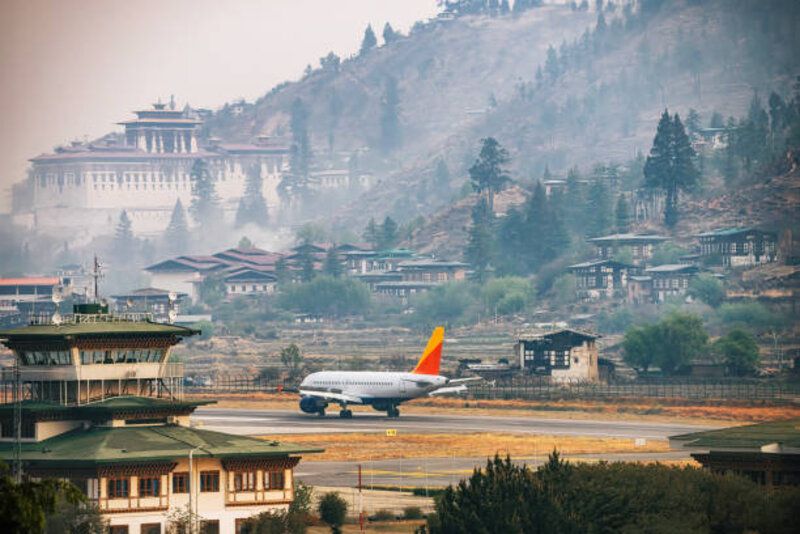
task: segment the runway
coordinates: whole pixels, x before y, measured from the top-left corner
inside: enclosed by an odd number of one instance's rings
[[[398,419],[390,419],[383,413],[356,412],[353,418],[344,420],[333,414],[323,418],[287,410],[240,410],[221,408],[201,407],[192,415],[192,421],[206,429],[245,435],[285,435],[288,442],[291,434],[360,432],[365,433],[381,433],[393,428],[398,434],[419,433],[469,433],[482,432],[623,438],[665,439],[672,435],[710,429],[705,426],[659,422],[529,417],[505,417],[481,415],[423,415],[418,413],[403,415]],[[485,465],[486,457],[447,457],[446,450],[442,457],[381,460],[361,462],[364,486],[404,486],[427,487],[446,486],[470,475],[474,468]],[[315,486],[354,487],[357,483],[358,462],[334,461],[315,462],[301,461],[295,472],[298,479]],[[688,451],[648,453],[589,454],[566,456],[567,459],[579,459],[586,461],[680,460],[689,458]],[[532,450],[528,456],[514,458],[515,463],[525,463],[534,467],[544,462],[549,451]]]
[[[383,432],[389,428],[405,433],[465,433],[484,432],[628,438],[665,439],[672,435],[708,430],[707,426],[639,421],[521,417],[500,417],[480,415],[428,415],[414,414],[402,415],[397,419],[390,419],[385,414],[356,412],[352,419],[342,420],[336,414],[322,418],[287,410],[241,410],[203,407],[198,409],[192,417],[192,421],[207,429],[243,435],[269,435],[315,433],[358,432]]]

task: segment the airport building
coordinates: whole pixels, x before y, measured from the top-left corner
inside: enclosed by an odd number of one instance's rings
[[[790,419],[679,435],[670,437],[670,447],[692,450],[691,456],[707,469],[718,474],[735,474],[746,477],[764,486],[800,486],[800,419]]]
[[[239,533],[245,519],[265,511],[285,510],[294,498],[293,470],[303,453],[319,451],[276,442],[193,428],[188,418],[198,406],[209,403],[186,400],[183,394],[183,366],[170,358],[172,348],[184,338],[197,334],[197,330],[150,321],[146,314],[112,315],[103,305],[91,304],[76,306],[74,314],[49,322],[42,322],[0,332],[0,341],[15,354],[20,381],[5,369],[0,410],[0,459],[31,477],[70,479],[100,510],[114,534],[159,534],[167,531],[170,513],[190,507],[204,533]],[[18,383],[21,394],[13,395]]]

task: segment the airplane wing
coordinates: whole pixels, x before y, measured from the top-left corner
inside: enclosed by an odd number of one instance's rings
[[[482,381],[484,379],[480,377],[466,377],[468,378],[450,379],[448,382],[448,386]]]
[[[336,402],[343,402],[357,404],[363,404],[363,398],[339,392],[316,390],[310,390],[302,389],[298,392],[304,396],[315,397]]]
[[[434,396],[452,394],[459,394],[467,391],[466,385],[462,385],[452,386],[446,386],[432,391],[427,394],[430,396]]]

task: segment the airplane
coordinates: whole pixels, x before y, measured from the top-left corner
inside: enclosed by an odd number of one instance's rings
[[[414,369],[410,372],[334,371],[323,371],[310,374],[303,380],[298,389],[301,396],[299,406],[304,413],[316,414],[324,418],[326,409],[330,403],[337,403],[341,406],[340,418],[352,418],[352,412],[347,405],[370,405],[377,411],[386,411],[389,417],[399,417],[399,405],[403,402],[419,397],[466,392],[465,382],[482,380],[478,377],[461,379],[452,379],[439,375],[440,363],[444,338],[444,327],[436,327],[433,332],[421,357]]]

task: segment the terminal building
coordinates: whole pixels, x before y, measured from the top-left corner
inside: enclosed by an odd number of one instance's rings
[[[0,332],[0,341],[14,353],[19,380],[7,368],[3,373],[0,412],[0,459],[33,478],[51,477],[71,480],[100,510],[114,534],[159,534],[169,531],[168,513],[191,506],[203,533],[240,533],[245,519],[264,511],[286,510],[294,497],[293,470],[302,454],[318,450],[194,428],[188,418],[197,407],[214,401],[197,402],[183,398],[183,365],[171,360],[171,349],[183,339],[200,332],[176,325],[152,322],[146,314],[113,315],[101,304],[76,305],[75,313],[51,322],[42,322]]]

